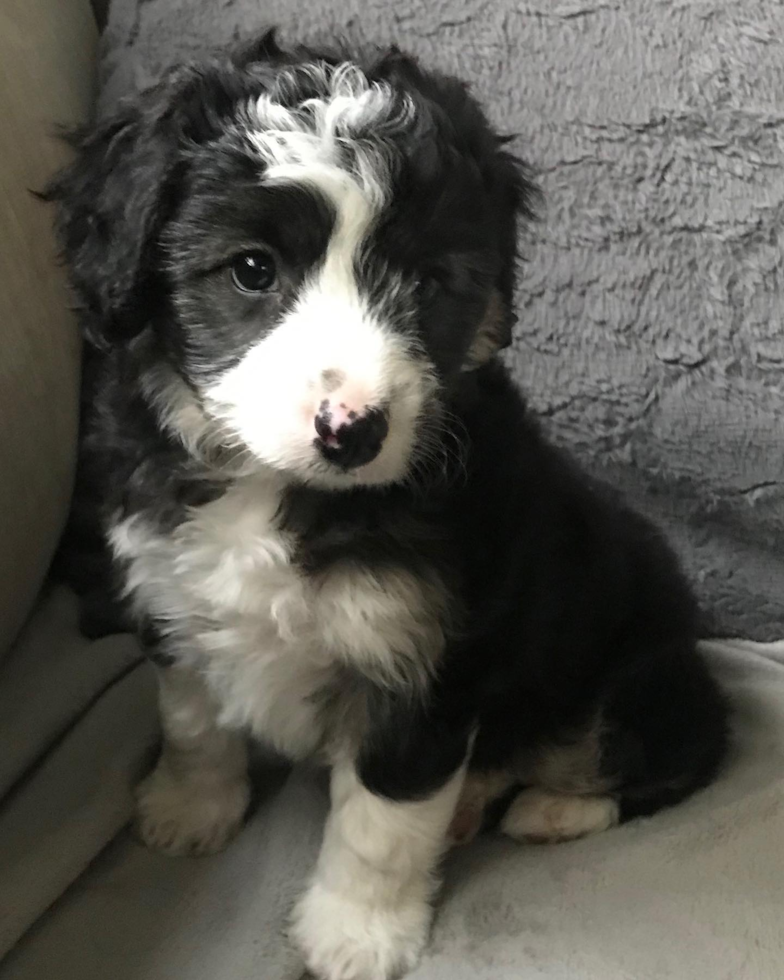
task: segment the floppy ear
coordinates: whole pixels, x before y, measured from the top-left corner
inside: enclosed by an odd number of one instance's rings
[[[56,232],[83,315],[83,328],[88,341],[105,349],[142,331],[161,293],[156,273],[157,235],[174,205],[173,176],[181,157],[180,150],[185,141],[196,139],[215,122],[209,116],[215,103],[202,99],[209,77],[192,67],[172,70],[159,84],[120,106],[109,118],[74,133],[69,139],[77,153],[75,161],[54,178],[41,196],[57,204]]]
[[[532,222],[538,219],[543,203],[543,196],[539,186],[535,183],[531,169],[526,163],[503,148],[511,139],[502,136],[498,140],[499,145],[492,172],[492,179],[499,204],[501,218],[499,248],[502,261],[497,283],[500,300],[507,315],[507,336],[502,346],[507,346],[511,341],[511,329],[515,321],[514,308],[514,294],[517,278],[519,233],[521,221]]]
[[[439,109],[442,128],[445,123],[460,142],[462,149],[473,157],[482,176],[492,209],[497,217],[498,231],[497,252],[500,259],[499,271],[483,318],[467,355],[465,368],[475,367],[489,359],[493,354],[511,343],[513,326],[516,321],[514,301],[518,254],[518,226],[520,219],[535,220],[542,198],[528,166],[505,148],[512,137],[501,137],[492,131],[484,113],[465,82],[438,72],[424,72],[415,59],[392,47],[382,57],[375,70],[383,77],[398,81],[415,89]]]
[[[278,43],[278,30],[275,26],[268,29],[260,35],[236,46],[231,55],[232,62],[239,68],[245,68],[250,65],[261,63],[272,63],[286,60],[287,54]]]
[[[484,315],[467,355],[465,365],[467,369],[481,365],[500,350],[511,345],[513,327],[517,320],[514,304],[518,262],[518,231],[521,218],[530,221],[537,220],[542,201],[542,195],[532,176],[530,168],[522,161],[503,148],[508,138],[497,138],[497,149],[486,177],[499,214],[499,232],[498,251],[501,263],[495,286],[491,293]]]

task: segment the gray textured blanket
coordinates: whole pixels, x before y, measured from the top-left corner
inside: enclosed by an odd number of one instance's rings
[[[737,641],[711,644],[708,650],[736,708],[737,734],[733,758],[716,785],[676,808],[581,841],[550,847],[522,846],[500,838],[486,838],[450,856],[431,944],[409,980],[782,980],[784,959],[784,848],[784,643],[762,645]],[[0,980],[304,980],[301,960],[285,937],[290,908],[315,861],[326,805],[324,787],[305,770],[296,770],[281,789],[279,774],[268,773],[262,782],[259,809],[225,854],[203,859],[169,859],[121,836],[92,866],[0,965]],[[35,860],[24,886],[25,900],[41,887],[47,860],[59,867],[64,861],[52,848],[77,850],[94,809],[105,821],[110,800],[84,790],[96,751],[85,738],[77,748],[83,771],[75,792],[66,785],[67,770],[44,787],[37,786],[17,808],[16,823],[25,815],[36,831],[68,792],[71,828],[29,850]],[[127,723],[128,692],[122,702],[104,706],[106,731]],[[126,803],[114,776],[127,779],[127,767],[114,768],[106,797]],[[100,725],[89,734],[103,753]]]
[[[715,632],[771,639],[784,635],[784,340],[784,269],[780,241],[784,202],[784,5],[775,0],[379,0],[112,0],[103,53],[101,107],[104,112],[118,96],[153,80],[162,67],[274,23],[295,40],[331,39],[337,34],[364,41],[400,43],[428,62],[469,79],[500,129],[520,135],[515,148],[538,168],[549,205],[545,219],[526,244],[528,262],[519,293],[520,321],[509,362],[555,439],[575,451],[584,464],[624,488],[632,501],[667,528],[699,589]]]

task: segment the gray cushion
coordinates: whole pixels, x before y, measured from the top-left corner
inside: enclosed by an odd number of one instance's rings
[[[76,125],[88,113],[93,92],[96,31],[87,4],[47,0],[5,0],[0,11],[0,127],[3,145],[0,154],[0,213],[2,217],[2,243],[0,247],[0,660],[4,655],[32,607],[56,545],[67,512],[76,453],[80,344],[63,271],[57,264],[51,226],[52,212],[30,194],[30,189],[40,189],[69,156],[63,143],[54,139],[55,125]]]
[[[63,892],[128,820],[132,802],[132,786],[158,733],[154,678],[132,636],[112,636],[90,643],[77,632],[77,599],[62,588],[45,596],[0,669],[0,958]]]
[[[585,840],[554,846],[524,846],[493,837],[478,842],[450,858],[431,945],[412,980],[780,980],[784,949],[781,915],[784,897],[784,644],[768,646],[716,644],[709,651],[737,709],[738,738],[728,771],[717,784],[679,807]],[[223,855],[199,859],[172,859],[148,852],[125,836],[117,840],[0,966],[0,980],[280,980],[301,980],[302,962],[285,938],[288,913],[314,862],[326,807],[324,783],[300,768],[279,789],[280,773],[270,773],[263,781],[259,808],[246,828]]]

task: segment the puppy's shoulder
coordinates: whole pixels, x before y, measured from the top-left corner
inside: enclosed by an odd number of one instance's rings
[[[507,472],[522,467],[530,472],[532,466],[540,470],[546,459],[554,460],[558,453],[547,444],[537,419],[529,407],[523,393],[511,377],[507,368],[498,360],[491,360],[477,369],[466,373],[461,380],[452,409],[465,429],[472,470],[488,475],[498,469]]]

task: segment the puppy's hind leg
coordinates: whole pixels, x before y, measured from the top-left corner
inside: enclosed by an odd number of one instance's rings
[[[727,711],[725,699],[693,646],[685,642],[659,647],[645,661],[618,677],[591,725],[551,745],[539,748],[521,782],[528,786],[514,799],[501,824],[502,831],[517,839],[538,842],[555,842],[584,836],[678,803],[708,784],[718,772],[727,751]]]
[[[450,828],[450,839],[453,844],[467,844],[489,821],[493,827],[500,816],[499,830],[511,837],[530,842],[553,842],[571,839],[602,830],[618,822],[618,805],[608,793],[613,782],[603,774],[601,752],[602,724],[596,720],[565,735],[556,742],[540,746],[509,761],[506,767],[489,770],[469,770]]]
[[[519,782],[526,786],[512,801],[500,824],[501,831],[514,839],[530,843],[555,843],[574,839],[603,831],[620,822],[618,800],[611,794],[617,779],[606,771],[605,760],[606,725],[600,710],[588,723],[562,735],[558,740],[538,746],[521,766]]]
[[[242,734],[218,727],[215,706],[203,680],[190,668],[174,665],[156,668],[159,676],[159,701],[163,731],[163,748],[157,767],[137,788],[136,832],[146,845],[170,855],[205,855],[221,850],[241,826],[250,799],[246,745]]]
[[[728,703],[701,656],[691,643],[665,646],[641,668],[619,682],[606,705],[605,768],[616,773],[621,822],[652,814],[665,807],[675,805],[709,784],[719,772],[728,752],[729,740]]]

